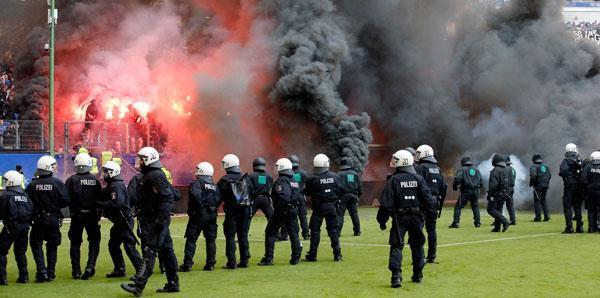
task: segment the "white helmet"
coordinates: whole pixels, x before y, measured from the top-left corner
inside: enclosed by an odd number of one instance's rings
[[[151,147],[145,147],[141,149],[140,149],[137,155],[140,159],[141,163],[146,166],[148,166],[155,162],[159,161],[160,157],[158,152],[155,148]]]
[[[120,165],[117,163],[113,161],[107,161],[102,167],[105,172],[107,173],[109,178],[113,178],[119,175],[120,175],[121,169]]]
[[[93,162],[91,157],[86,153],[80,153],[78,154],[77,154],[74,160],[75,172],[78,173],[85,173],[91,171],[93,166]]]
[[[565,151],[567,152],[571,152],[578,153],[578,149],[577,145],[573,144],[575,143],[570,143],[565,146]]]
[[[5,187],[17,186],[21,186],[23,182],[23,175],[16,171],[12,170],[7,172],[1,177],[4,181],[5,185]]]
[[[591,161],[600,161],[600,151],[595,151],[591,153],[590,158]]]
[[[228,169],[234,167],[239,167],[240,163],[239,158],[234,154],[228,154],[224,156],[222,160],[222,166],[224,169]]]
[[[199,176],[213,176],[214,172],[214,169],[212,165],[208,162],[202,162],[198,164],[196,168],[196,175]]]
[[[419,161],[420,160],[427,157],[432,157],[434,156],[434,152],[431,146],[425,144],[420,146],[419,146],[416,151],[416,157]]]
[[[49,156],[43,156],[38,160],[37,165],[37,169],[41,171],[45,171],[47,175],[47,173],[54,173],[55,171],[57,162],[53,157]]]
[[[293,166],[291,161],[289,159],[285,158],[280,158],[282,159],[277,160],[276,164],[275,162],[277,172],[291,171]]]
[[[406,150],[400,150],[395,153],[394,153],[390,162],[390,167],[395,168],[400,167],[404,167],[413,166],[414,162],[414,159],[412,153]]]
[[[324,154],[319,154],[315,156],[313,160],[313,167],[318,168],[329,168],[330,164],[330,161],[328,157]]]

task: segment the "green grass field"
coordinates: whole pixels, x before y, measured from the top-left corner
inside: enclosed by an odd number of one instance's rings
[[[506,233],[490,233],[491,218],[482,210],[482,228],[473,228],[470,209],[464,209],[461,229],[449,229],[452,210],[446,207],[442,219],[438,221],[438,264],[425,266],[423,283],[417,284],[410,282],[411,269],[409,248],[404,249],[404,282],[401,289],[389,288],[390,273],[387,269],[389,231],[380,231],[375,220],[376,209],[362,208],[360,212],[363,229],[362,237],[353,237],[351,224],[347,217],[341,240],[344,259],[340,264],[334,262],[326,233],[323,229],[318,262],[289,266],[290,242],[277,242],[275,266],[261,267],[255,265],[263,255],[265,219],[257,216],[253,221],[250,233],[252,259],[250,268],[230,271],[220,268],[225,263],[223,234],[219,224],[218,257],[217,269],[211,273],[200,270],[204,264],[204,241],[199,239],[196,263],[192,272],[180,273],[181,294],[159,294],[167,297],[296,296],[312,297],[321,296],[390,296],[395,295],[433,297],[572,297],[595,296],[600,275],[600,260],[598,252],[600,245],[600,234],[560,234],[564,225],[563,217],[557,213],[549,223],[533,223],[531,213],[518,213],[518,226],[511,227]],[[127,279],[107,279],[103,276],[113,268],[107,248],[109,223],[103,222],[103,239],[95,277],[87,281],[70,279],[69,241],[66,235],[68,224],[62,227],[64,243],[60,246],[56,280],[50,283],[21,285],[15,283],[17,272],[13,256],[9,256],[9,286],[0,288],[1,297],[129,297],[118,285]],[[187,217],[175,218],[171,227],[179,262],[183,256],[184,233]],[[166,282],[163,275],[153,274],[143,296],[158,296],[154,291]],[[31,281],[35,273],[34,263],[29,249],[28,256]],[[303,240],[304,254],[309,243]],[[81,256],[88,255],[86,248]]]

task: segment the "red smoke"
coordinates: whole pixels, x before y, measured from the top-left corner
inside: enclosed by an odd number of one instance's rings
[[[205,23],[195,24],[187,21],[179,9],[171,5],[147,6],[138,4],[126,5],[123,10],[100,9],[82,3],[73,10],[83,14],[78,26],[58,27],[56,80],[57,84],[57,130],[62,131],[64,121],[83,121],[85,117],[85,106],[94,98],[99,110],[98,119],[114,122],[134,122],[132,115],[141,114],[139,106],[149,105],[150,121],[157,122],[168,139],[165,152],[167,166],[176,172],[190,172],[199,161],[208,160],[217,168],[221,157],[227,153],[237,153],[242,160],[243,167],[247,168],[252,158],[259,155],[278,156],[280,137],[273,135],[268,125],[271,112],[264,109],[268,102],[267,94],[272,80],[274,59],[270,51],[268,37],[271,26],[269,22],[256,17],[254,1],[223,1],[194,0],[195,7],[206,12]],[[111,140],[106,149],[116,150],[118,145]],[[71,133],[71,146],[80,136]],[[93,11],[93,17],[86,18],[84,13]],[[186,32],[203,32],[199,36]],[[113,132],[116,137],[121,132]],[[192,42],[195,48],[189,49]]]

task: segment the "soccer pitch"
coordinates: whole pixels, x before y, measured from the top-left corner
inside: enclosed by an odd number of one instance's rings
[[[470,209],[464,209],[460,229],[450,229],[452,208],[445,208],[442,218],[438,222],[438,264],[427,265],[424,270],[424,281],[420,284],[409,282],[412,271],[409,247],[404,250],[404,281],[400,289],[390,289],[390,273],[387,268],[389,229],[381,232],[375,218],[377,209],[361,207],[360,214],[363,233],[360,237],[352,237],[352,223],[347,215],[341,239],[344,260],[338,263],[334,262],[326,231],[323,225],[317,263],[302,262],[296,266],[289,265],[290,249],[289,242],[276,242],[275,265],[267,267],[255,266],[264,253],[264,229],[267,221],[261,215],[254,218],[251,227],[251,267],[246,269],[228,270],[220,269],[225,263],[224,242],[222,228],[223,215],[219,217],[218,259],[215,272],[201,271],[205,258],[204,240],[200,237],[193,272],[180,273],[181,292],[177,294],[156,294],[155,290],[165,284],[165,277],[158,273],[153,274],[143,296],[186,297],[297,296],[309,297],[326,296],[349,297],[409,296],[432,297],[569,297],[596,296],[600,267],[598,252],[600,245],[600,234],[561,234],[564,224],[563,214],[554,214],[550,222],[532,223],[533,214],[521,212],[517,215],[518,225],[510,227],[506,233],[490,233],[492,220],[482,208],[482,228],[473,228]],[[96,276],[87,281],[71,279],[69,252],[68,223],[62,227],[63,239],[59,251],[56,281],[39,284],[33,283],[35,268],[30,248],[28,255],[30,284],[16,284],[17,272],[12,251],[9,257],[9,286],[0,286],[0,297],[130,297],[118,286],[129,279],[108,279],[103,276],[113,269],[107,246],[110,223],[103,221],[101,251],[96,269]],[[183,259],[184,233],[188,217],[178,217],[170,226],[179,263]],[[82,265],[87,261],[87,248],[82,246]],[[303,241],[303,257],[307,250],[308,241]],[[126,258],[129,276],[134,271]]]

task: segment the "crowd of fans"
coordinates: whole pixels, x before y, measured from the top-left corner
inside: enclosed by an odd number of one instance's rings
[[[13,97],[14,87],[14,82],[13,78],[12,73],[7,65],[0,63],[0,119],[5,119],[7,115],[8,111],[7,106]]]
[[[569,31],[575,34],[577,39],[586,39],[591,40],[595,42],[600,45],[600,24],[598,21],[590,22],[580,22],[574,21],[572,22],[570,21],[565,23],[568,31]]]

